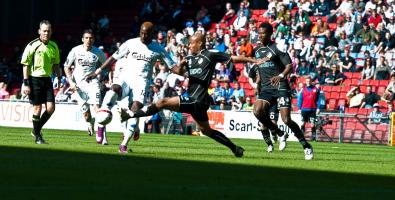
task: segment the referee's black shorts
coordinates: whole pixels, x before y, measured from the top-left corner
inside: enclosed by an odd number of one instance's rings
[[[49,102],[55,102],[54,92],[53,89],[52,82],[50,77],[29,77],[29,83],[31,91],[30,92],[29,96],[29,100],[32,105],[38,105]]]

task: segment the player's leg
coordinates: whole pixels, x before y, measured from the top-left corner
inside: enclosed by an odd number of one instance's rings
[[[312,110],[310,114],[309,120],[311,124],[312,141],[316,141],[317,140],[316,127],[315,122],[316,124],[316,111],[314,110]]]
[[[135,139],[133,140],[138,140],[139,138],[138,118],[130,118],[125,121],[120,123],[127,123],[124,125],[124,129],[123,134],[124,136],[119,148],[119,152],[122,153],[127,153],[127,147],[129,142],[132,137]],[[143,107],[143,105],[141,102],[135,101],[134,101],[131,106],[130,109],[132,112],[135,112]]]
[[[107,91],[103,99],[102,106],[103,109],[106,109],[111,110],[111,109],[115,104],[119,97],[122,97],[122,89],[121,85],[123,84],[118,84],[114,83],[109,91]]]
[[[313,158],[313,154],[312,147],[306,140],[302,132],[297,123],[292,120],[290,114],[290,107],[286,107],[280,106],[280,111],[281,117],[285,125],[287,125],[292,131],[299,142],[303,147],[305,151],[305,158],[306,160],[310,160]]]
[[[196,123],[200,129],[203,134],[213,139],[219,143],[224,145],[230,149],[234,154],[237,157],[242,157],[244,153],[244,149],[241,147],[237,146],[228,138],[222,133],[219,131],[212,129],[209,125],[208,120],[201,121],[195,118],[198,114],[200,112],[196,110],[195,114],[192,114],[193,118],[195,119]],[[203,112],[204,111],[200,111],[201,112]],[[204,113],[200,114],[202,115]],[[207,117],[207,112],[206,115]]]
[[[277,126],[271,121],[269,114],[269,110],[270,102],[267,100],[263,99],[259,99],[254,103],[253,112],[255,116],[258,120],[261,123],[270,130],[276,130],[276,132],[278,132],[277,130],[279,130]]]
[[[268,128],[264,125],[261,122],[260,125],[261,133],[262,135],[264,140],[267,145],[267,152],[269,152],[269,153],[273,152],[273,143],[270,136],[270,132]]]
[[[160,110],[165,109],[166,109],[178,112],[179,111],[180,103],[180,98],[179,96],[175,96],[173,97],[169,97],[162,99],[159,100],[155,103],[148,106],[145,106],[138,110],[134,112],[132,111],[127,113],[130,115],[127,117],[131,117],[135,118],[139,117],[150,116],[159,112]]]
[[[301,113],[302,119],[301,131],[304,133],[305,131],[305,127],[307,121],[308,123],[308,119],[309,120],[307,111],[303,111],[302,109]]]

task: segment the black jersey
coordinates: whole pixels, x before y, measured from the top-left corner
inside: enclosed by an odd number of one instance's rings
[[[261,59],[266,57],[271,59],[263,64],[258,65],[258,71],[260,78],[260,88],[265,90],[266,89],[271,89],[290,90],[287,78],[281,79],[279,86],[273,86],[270,80],[272,77],[277,76],[284,71],[286,65],[291,64],[291,60],[288,53],[280,51],[277,47],[275,43],[271,43],[267,46],[259,46],[255,48],[253,53],[256,59]]]
[[[209,99],[208,89],[211,83],[211,80],[215,71],[215,67],[216,63],[221,62],[229,62],[231,57],[227,54],[213,50],[202,50],[199,54],[195,55],[187,55],[186,59],[188,63],[187,71],[189,75],[189,84],[188,93],[190,97],[194,97],[196,100],[201,101]]]

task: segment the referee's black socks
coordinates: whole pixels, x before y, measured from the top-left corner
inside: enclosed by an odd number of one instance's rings
[[[40,132],[41,130],[41,129],[49,119],[50,118],[52,114],[50,114],[46,111],[41,115],[40,122]]]

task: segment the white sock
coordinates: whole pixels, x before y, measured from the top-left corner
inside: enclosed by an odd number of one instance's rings
[[[102,144],[108,144],[107,138],[106,135],[106,128],[103,133],[103,139]]]
[[[122,145],[127,146],[130,139],[133,136],[134,132],[134,131],[137,125],[137,121],[135,118],[131,118],[129,119],[125,122],[124,123],[126,124],[125,127],[123,134],[124,132],[124,138],[121,144]]]
[[[117,101],[118,97],[118,94],[113,91],[114,90],[110,90],[108,91],[107,91],[104,98],[103,97],[102,107],[110,109],[114,106],[116,101]]]

